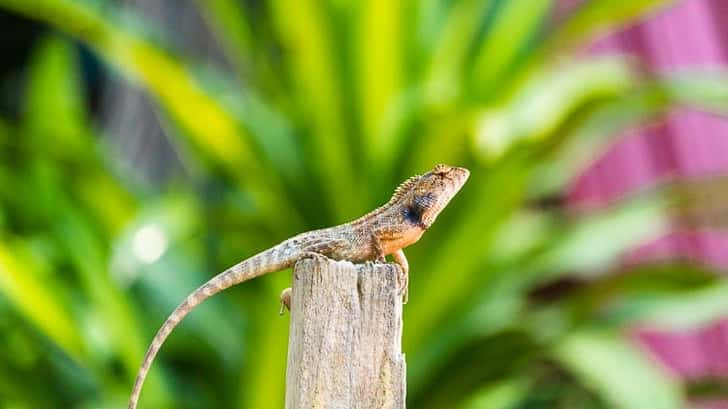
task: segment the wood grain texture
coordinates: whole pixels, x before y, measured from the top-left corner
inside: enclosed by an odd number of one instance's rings
[[[397,291],[397,275],[399,267],[393,264],[354,264],[344,261],[335,261],[322,257],[302,259],[294,266],[289,347],[287,372],[286,409],[372,409],[376,408],[401,409],[405,408],[405,358],[401,351],[402,319],[402,303]]]

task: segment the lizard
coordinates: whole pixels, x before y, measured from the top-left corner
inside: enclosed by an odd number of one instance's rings
[[[259,276],[291,267],[302,258],[323,256],[336,260],[345,260],[356,263],[371,261],[385,262],[385,256],[391,255],[394,262],[400,265],[398,280],[401,295],[406,294],[409,278],[409,264],[402,249],[417,242],[451,200],[457,194],[468,179],[470,172],[465,168],[439,164],[429,172],[411,177],[399,185],[388,202],[356,220],[337,226],[301,233],[238,263],[215,276],[194,291],[173,310],[154,337],[144,357],[133,386],[128,408],[136,409],[145,379],[156,356],[166,339],[183,318],[204,301],[223,290]]]

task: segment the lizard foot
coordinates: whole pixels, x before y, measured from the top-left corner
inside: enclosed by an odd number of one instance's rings
[[[311,259],[318,260],[323,259],[327,259],[329,258],[320,253],[311,251],[308,251],[303,254],[300,258],[301,259]]]
[[[280,297],[280,308],[279,315],[284,315],[286,310],[290,311],[291,307],[291,298],[292,290],[289,286],[281,292]]]
[[[408,271],[402,268],[398,268],[398,273],[397,277],[398,285],[398,295],[403,297],[403,304],[408,304],[408,294],[409,276]]]

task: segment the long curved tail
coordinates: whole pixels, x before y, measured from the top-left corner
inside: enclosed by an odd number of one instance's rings
[[[136,409],[143,384],[155,357],[166,339],[182,319],[198,305],[219,292],[238,284],[270,272],[278,271],[290,266],[297,259],[295,255],[297,249],[285,242],[277,246],[260,253],[233,266],[212,278],[189,295],[170,315],[154,337],[146,353],[136,378],[129,402],[129,409]]]

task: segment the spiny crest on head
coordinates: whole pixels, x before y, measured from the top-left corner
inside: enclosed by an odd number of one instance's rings
[[[363,217],[370,217],[377,214],[394,205],[408,192],[415,186],[421,175],[414,175],[403,182],[395,189],[393,194],[389,201],[388,201],[383,205],[377,208],[365,216]]]
[[[395,189],[390,202],[393,202],[399,199],[414,186],[421,176],[422,175],[414,175],[403,182]]]

